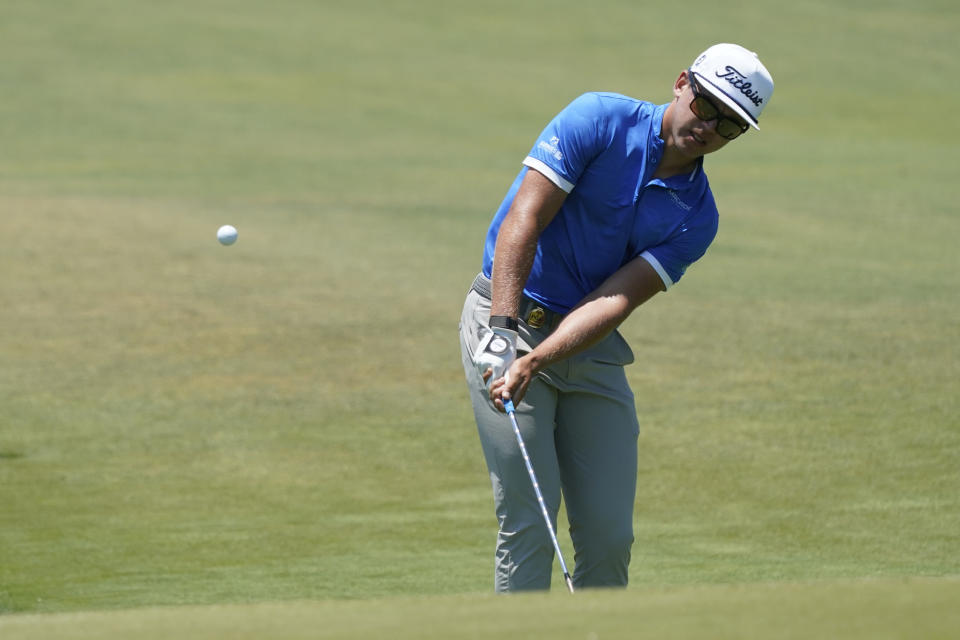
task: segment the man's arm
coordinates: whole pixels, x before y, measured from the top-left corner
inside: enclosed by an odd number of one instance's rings
[[[631,314],[634,309],[665,289],[663,281],[652,266],[643,257],[637,257],[622,267],[582,301],[568,314],[554,332],[543,341],[530,353],[514,362],[507,375],[491,385],[490,396],[499,409],[503,410],[502,399],[511,398],[516,404],[521,400],[534,376],[543,368],[586,349],[600,341],[616,328]]]
[[[521,292],[531,271],[539,235],[555,216],[566,197],[567,193],[535,169],[528,169],[511,206],[499,229],[494,255],[492,278],[492,299],[491,316],[517,317]]]

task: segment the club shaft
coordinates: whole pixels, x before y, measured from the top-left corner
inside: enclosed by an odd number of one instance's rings
[[[570,592],[574,592],[572,579],[567,569],[549,513],[546,507],[538,481],[520,431],[515,412],[515,408],[511,400],[505,401],[505,407],[509,417],[529,476],[554,548],[556,552],[564,577],[567,586]]]

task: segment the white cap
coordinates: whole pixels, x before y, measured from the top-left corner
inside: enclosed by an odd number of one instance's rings
[[[735,44],[722,43],[710,47],[696,58],[689,70],[695,74],[700,85],[742,117],[755,128],[759,129],[757,122],[761,112],[773,94],[774,84],[771,76],[755,53]]]

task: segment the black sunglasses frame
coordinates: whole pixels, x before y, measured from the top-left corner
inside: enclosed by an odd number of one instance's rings
[[[688,77],[694,98],[690,104],[690,109],[697,118],[705,122],[717,120],[716,131],[718,135],[728,140],[734,140],[749,129],[749,124],[742,124],[736,119],[725,116],[713,101],[705,95],[700,85],[695,78],[693,72],[688,70]],[[713,117],[705,117],[708,113],[704,112],[703,108],[704,104],[713,110]],[[727,127],[732,125],[736,131],[730,131]]]

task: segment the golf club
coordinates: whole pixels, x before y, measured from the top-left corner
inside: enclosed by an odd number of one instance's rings
[[[565,564],[551,520],[543,499],[536,476],[520,432],[512,400],[504,400],[504,406],[509,417],[523,458],[546,524],[547,529],[561,566],[566,584],[570,592],[574,592],[573,582]]]

